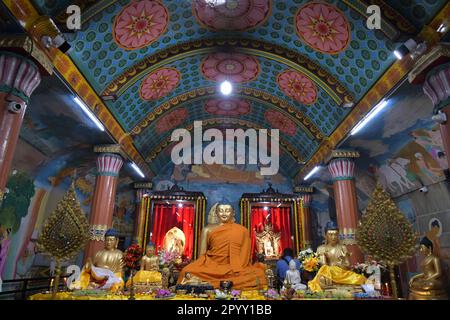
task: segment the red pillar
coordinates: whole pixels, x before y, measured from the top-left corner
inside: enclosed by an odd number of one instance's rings
[[[101,153],[97,159],[97,172],[96,183],[92,203],[90,217],[90,239],[86,247],[84,259],[91,257],[98,251],[104,248],[104,238],[106,230],[112,227],[113,216],[119,172],[123,164],[123,160],[120,155],[111,153]]]
[[[135,210],[134,233],[134,239],[138,244],[142,246],[143,237],[144,229],[143,231],[145,220],[145,213],[147,212],[141,210],[142,200],[145,195],[149,195],[151,193],[152,183],[147,181],[146,183],[135,183],[134,187],[136,192],[135,199]]]
[[[331,160],[328,167],[334,182],[333,186],[336,205],[336,210],[337,222],[339,229],[341,243],[346,244],[349,251],[352,254],[350,260],[352,264],[365,261],[363,255],[356,243],[355,234],[359,219],[356,192],[354,177],[354,160],[347,158],[339,158]]]
[[[13,158],[25,112],[30,97],[35,88],[39,85],[41,78],[38,67],[29,59],[13,53],[0,51],[0,203],[3,198]]]
[[[302,209],[303,215],[302,219],[304,226],[303,230],[304,232],[303,240],[304,242],[303,247],[306,248],[311,248],[312,246],[312,242],[313,238],[312,236],[312,232],[311,213],[310,206],[312,199],[312,195],[308,193],[301,194],[301,195],[303,206],[303,211]]]

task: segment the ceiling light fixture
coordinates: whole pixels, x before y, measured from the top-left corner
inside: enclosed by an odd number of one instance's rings
[[[143,178],[145,178],[145,175],[135,163],[133,163],[135,162],[131,163],[132,168]]]
[[[222,82],[220,86],[220,90],[223,95],[229,95],[231,94],[233,89],[232,84],[228,81],[226,80]]]
[[[74,100],[80,107],[84,112],[96,125],[101,131],[105,131],[105,127],[103,125],[92,112],[84,103],[84,102],[79,99],[78,97],[74,97]]]
[[[317,166],[313,168],[304,178],[305,182],[307,180],[317,172],[320,168],[320,166]]]
[[[361,129],[367,125],[370,121],[372,119],[380,112],[381,112],[388,103],[388,101],[383,99],[380,103],[375,106],[361,121],[353,128],[350,134],[353,135],[357,134]]]

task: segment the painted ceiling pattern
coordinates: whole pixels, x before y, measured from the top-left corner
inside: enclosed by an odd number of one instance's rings
[[[301,166],[301,162],[310,159],[321,144],[339,125],[351,110],[341,106],[347,102],[358,103],[395,60],[392,52],[400,43],[399,36],[416,33],[446,4],[444,0],[417,1],[413,0],[386,1],[378,0],[283,1],[267,0],[199,0],[190,1],[168,0],[77,0],[83,11],[83,29],[66,36],[73,48],[70,57],[105,103],[122,128],[131,135],[137,148],[155,173],[171,159],[162,150],[170,145],[166,141],[172,129],[189,126],[195,119],[223,125],[236,126],[243,120],[248,127],[280,128],[280,136],[286,147],[282,157],[286,174],[293,178]],[[58,22],[70,1],[33,0],[40,13],[52,15]],[[366,26],[366,6],[373,3],[381,5],[383,10],[382,30],[368,30]],[[233,96],[225,99],[217,92],[218,84],[225,79],[231,81],[235,86]]]

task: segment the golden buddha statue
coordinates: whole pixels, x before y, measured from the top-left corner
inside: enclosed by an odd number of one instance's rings
[[[340,285],[359,286],[366,283],[367,279],[363,276],[349,270],[350,266],[349,253],[345,245],[341,244],[339,241],[339,231],[336,225],[332,222],[327,224],[326,230],[326,243],[318,247],[317,253],[321,267],[313,280],[308,282],[308,286],[312,292],[319,292],[335,285]]]
[[[200,238],[200,247],[199,254],[201,255],[205,253],[206,253],[207,247],[207,239],[209,234],[215,227],[219,226],[216,210],[218,203],[215,203],[210,210],[208,215],[207,224],[202,230]]]
[[[443,275],[439,258],[433,254],[433,242],[427,237],[425,237],[421,240],[419,252],[425,257],[421,265],[422,273],[416,275],[411,278],[409,282],[409,288],[410,292],[409,299],[414,300],[447,300],[448,296],[446,292],[444,277]]]
[[[280,248],[279,244],[281,236],[281,233],[275,233],[271,224],[268,221],[264,226],[264,230],[255,234],[257,245],[258,254],[262,253],[269,259],[278,259],[280,252]]]
[[[75,285],[75,288],[86,289],[101,289],[108,290],[115,292],[123,288],[124,281],[123,280],[123,268],[124,264],[123,259],[123,252],[117,248],[119,239],[118,240],[117,232],[113,229],[109,229],[105,235],[105,248],[96,253],[93,259],[89,258],[82,271],[80,277],[79,285]]]
[[[162,275],[159,269],[159,257],[155,253],[155,249],[153,245],[149,244],[146,248],[146,254],[142,257],[140,266],[140,270],[134,275],[133,280],[134,284],[148,284],[160,286],[162,285]],[[131,283],[131,278],[127,282],[127,288]]]
[[[200,255],[198,259],[188,265],[182,270],[178,279],[178,284],[186,283],[186,276],[189,272],[188,278],[193,277],[201,279],[204,282],[209,283],[216,288],[220,288],[220,281],[231,281],[235,289],[259,289],[266,286],[266,281],[264,271],[260,268],[251,265],[251,242],[249,232],[246,228],[238,224],[234,223],[234,210],[230,204],[222,203],[217,205],[215,210],[218,221],[218,225],[207,232],[206,239],[206,250]]]

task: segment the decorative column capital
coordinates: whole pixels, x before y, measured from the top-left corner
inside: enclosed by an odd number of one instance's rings
[[[355,167],[354,160],[349,158],[338,158],[330,161],[329,165],[328,163],[328,168],[331,175],[333,179],[333,181],[346,180],[352,180],[354,177],[354,169]]]
[[[305,186],[298,186],[294,187],[294,193],[298,193],[299,194],[301,199],[302,199],[302,203],[303,207],[307,207],[306,208],[310,206],[312,199],[312,193],[314,192],[314,188],[313,187]]]
[[[122,168],[123,164],[123,159],[120,155],[116,154],[108,153],[103,153],[98,156],[97,161],[97,175],[100,176],[109,176],[118,177],[120,169]]]
[[[0,51],[0,92],[8,93],[12,96],[16,97],[28,104],[30,99],[30,96],[40,83],[41,77],[39,70],[35,63],[30,60],[15,53],[4,51]]]
[[[134,183],[134,188],[136,191],[136,199],[135,197],[136,203],[140,203],[144,195],[149,194],[151,193],[152,189],[152,183],[150,182],[137,182],[139,183]]]
[[[104,241],[106,232],[108,230],[108,226],[106,225],[90,225],[89,230],[89,239],[93,241]]]
[[[408,76],[409,81],[414,84],[423,84],[423,91],[431,100],[434,106],[434,113],[438,113],[443,108],[450,104],[450,45],[446,43],[440,43],[432,48],[428,53],[423,56],[418,60]]]

